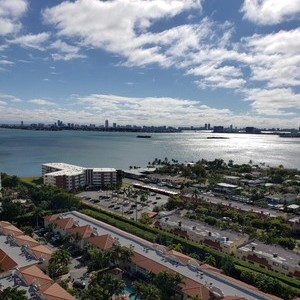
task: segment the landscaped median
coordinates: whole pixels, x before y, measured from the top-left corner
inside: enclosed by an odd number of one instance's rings
[[[224,269],[226,274],[254,285],[261,289],[262,291],[275,294],[280,297],[287,300],[292,299],[296,296],[300,296],[300,282],[298,279],[289,277],[260,267],[249,263],[206,246],[185,239],[173,234],[129,219],[113,213],[96,208],[87,204],[82,204],[81,212],[94,218],[107,223],[125,231],[140,237],[151,242],[156,242],[164,245],[181,244],[182,246],[183,253],[193,256],[197,256],[200,260],[204,260],[206,256],[211,255],[215,258],[217,267]],[[265,284],[257,284],[257,282],[251,279],[259,276],[261,280],[265,281]],[[228,268],[228,265],[234,266]]]

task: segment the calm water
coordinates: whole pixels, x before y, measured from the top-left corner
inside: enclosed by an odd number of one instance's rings
[[[47,162],[65,162],[90,167],[104,167],[127,168],[131,165],[146,166],[148,162],[158,158],[164,159],[165,157],[177,159],[181,162],[198,160],[202,158],[212,160],[216,158],[221,158],[227,161],[231,159],[238,163],[246,163],[250,160],[256,163],[263,162],[267,164],[277,166],[281,164],[287,167],[300,168],[300,138],[281,138],[275,135],[216,134],[212,134],[200,132],[188,132],[168,134],[152,134],[152,139],[137,139],[135,133],[117,133],[62,131],[58,132],[44,131],[31,131],[7,129],[0,129],[0,171],[21,176],[41,175],[41,164]],[[228,139],[207,139],[208,136],[217,136],[228,137]]]

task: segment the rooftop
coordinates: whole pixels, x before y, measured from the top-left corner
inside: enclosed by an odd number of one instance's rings
[[[165,223],[173,227],[178,227],[179,222],[181,222],[181,229],[184,230],[191,232],[192,231],[202,236],[209,236],[209,235],[219,241],[225,243],[230,243],[234,241],[240,240],[243,235],[233,231],[228,230],[224,230],[202,223],[185,218],[182,217],[178,215],[169,215],[168,217],[162,218],[159,220],[161,223]]]
[[[121,245],[133,249],[135,253],[136,259],[141,261],[144,260],[150,261],[149,263],[150,269],[156,266],[161,266],[160,269],[164,270],[168,269],[174,272],[177,272],[185,277],[203,285],[211,284],[213,286],[221,290],[225,296],[234,295],[238,295],[247,299],[269,300],[280,299],[280,298],[260,292],[254,287],[237,283],[231,278],[222,276],[208,270],[203,270],[204,275],[200,277],[197,269],[193,269],[185,265],[181,265],[175,262],[167,256],[164,256],[154,248],[152,243],[112,226],[75,211],[62,214],[66,218],[71,217],[77,220],[81,226],[88,224],[97,229],[98,232],[102,234],[110,234],[114,239],[118,240]]]
[[[47,174],[56,175],[66,175],[70,176],[74,175],[78,175],[82,174],[85,170],[90,169],[92,169],[94,173],[95,172],[113,172],[117,170],[113,168],[87,168],[79,166],[69,164],[65,163],[46,163],[42,165],[48,167],[49,167],[57,169],[58,170]]]
[[[20,246],[13,246],[9,243],[7,243],[7,237],[5,236],[0,236],[0,249],[6,253],[7,254],[9,254],[9,256],[12,260],[16,262],[16,264],[20,267],[31,265],[38,263],[38,261],[37,260],[25,255],[22,251]]]
[[[239,248],[240,249],[246,252],[252,252],[269,258],[273,261],[281,264],[292,265],[299,264],[300,262],[300,254],[297,253],[291,250],[288,250],[280,246],[276,245],[272,245],[261,242],[257,240],[256,240],[246,244]]]

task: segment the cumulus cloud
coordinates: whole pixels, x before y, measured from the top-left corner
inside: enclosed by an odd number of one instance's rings
[[[187,72],[201,78],[196,82],[203,88],[236,88],[241,86],[246,82],[241,78],[237,78],[236,72],[242,73],[236,68],[235,74],[225,71],[234,67],[230,66],[221,66],[222,62],[217,56],[212,63],[210,57],[210,52],[217,48],[224,49],[229,43],[233,29],[232,23],[227,22],[220,24],[212,21],[208,18],[204,18],[196,24],[184,24],[158,31],[152,32],[151,25],[166,18],[170,18],[192,9],[201,9],[200,1],[191,0],[185,1],[173,0],[169,1],[155,0],[148,1],[138,0],[123,1],[117,0],[105,2],[96,0],[86,1],[79,0],[74,2],[65,2],[43,11],[43,17],[47,22],[56,26],[59,36],[67,38],[78,39],[81,46],[99,48],[119,55],[125,59],[122,65],[131,66],[143,66],[151,64],[157,64],[162,67],[173,67],[185,69],[189,65],[194,65],[195,61],[193,56],[198,57],[200,52],[207,53],[206,58],[213,66],[212,74],[203,80],[203,74],[195,71],[196,67]],[[65,57],[78,55],[78,48],[65,53]],[[62,59],[62,54],[56,54],[53,59]],[[59,40],[60,48],[67,48],[62,46]],[[206,65],[198,66],[198,69]]]
[[[54,49],[58,51],[57,53],[52,54],[52,58],[55,60],[63,60],[67,61],[72,59],[81,58],[85,58],[86,56],[82,54],[79,54],[80,49],[81,48],[76,46],[68,44],[63,41],[59,40],[54,41],[49,47],[50,49]]]
[[[189,121],[193,124],[197,123],[200,117],[213,118],[220,118],[232,115],[231,111],[228,109],[217,109],[205,105],[201,105],[198,101],[194,100],[165,97],[147,97],[143,98],[127,97],[112,95],[93,94],[88,96],[80,97],[76,96],[75,101],[84,106],[88,110],[98,115],[102,115],[108,118],[112,118],[126,122],[142,124],[162,124],[162,119],[165,124],[178,125],[186,124],[186,116],[189,115]]]
[[[120,54],[126,58],[129,65],[143,65],[151,63],[157,63],[164,66],[169,65],[167,57],[159,53],[159,49],[154,45],[143,43],[143,39],[140,38],[153,22],[161,19],[173,17],[183,12],[193,8],[201,9],[201,5],[199,0],[172,0],[168,1],[162,0],[152,0],[148,1],[140,0],[122,0],[104,1],[92,0],[88,1],[78,0],[74,2],[64,2],[51,8],[47,8],[43,13],[44,20],[49,23],[55,25],[60,36],[79,38],[82,44],[88,47],[93,47],[102,48],[108,51]]]
[[[299,17],[300,13],[300,0],[286,0],[282,1],[278,0],[245,0],[241,8],[241,12],[244,14],[244,18],[250,21],[258,24],[265,25],[277,24],[282,22]]]
[[[30,103],[43,106],[52,106],[57,105],[53,102],[48,100],[42,99],[32,99],[28,101]]]
[[[100,124],[102,120],[108,119],[123,125],[129,124],[144,125],[159,125],[180,126],[203,125],[205,121],[215,125],[222,124],[226,126],[233,124],[237,126],[243,126],[253,124],[258,127],[293,127],[300,122],[300,118],[295,115],[288,115],[284,118],[275,111],[271,117],[265,115],[266,109],[272,109],[272,105],[265,106],[259,115],[255,112],[235,114],[228,109],[216,108],[203,104],[196,100],[165,97],[127,97],[115,95],[92,94],[87,96],[71,95],[69,100],[73,105],[64,105],[59,103],[54,107],[47,105],[42,105],[37,108],[26,108],[21,104],[15,103],[11,103],[14,98],[19,99],[11,95],[0,95],[0,119],[4,122],[18,122],[21,120],[32,123],[33,122],[52,123],[59,119],[63,119],[64,122],[69,122],[81,124]],[[277,98],[276,103],[280,103],[280,97],[293,97],[293,91],[276,90],[274,91],[257,90],[248,90],[248,100],[258,99],[255,105],[257,108],[262,103],[266,103],[267,98],[269,103],[275,94],[281,94]],[[294,103],[290,102],[291,108],[295,107],[299,101],[299,96],[295,96]],[[281,109],[279,104],[278,109]]]
[[[11,95],[4,94],[0,94],[0,100],[7,102],[5,103],[9,102],[16,103],[22,102],[23,101],[19,98],[15,96]]]
[[[28,3],[27,0],[1,0],[0,3],[0,36],[11,34],[18,32],[21,28],[21,24],[19,20],[22,15],[26,12],[28,7]]]
[[[251,105],[254,110],[259,114],[268,115],[281,115],[294,114],[291,112],[287,112],[286,109],[293,109],[296,113],[296,110],[300,110],[300,94],[294,93],[292,89],[290,88],[262,89],[259,88],[255,89],[249,89],[244,91],[246,96],[245,99],[252,102]]]
[[[49,33],[45,32],[41,33],[35,34],[29,34],[21,36],[19,36],[13,39],[9,40],[9,43],[14,44],[18,44],[23,47],[28,48],[32,48],[43,51],[45,49],[43,44],[49,39],[50,35]]]
[[[295,30],[285,31],[282,30],[276,33],[272,33],[263,35],[255,35],[242,39],[248,53],[248,56],[246,60],[252,72],[251,79],[257,81],[263,81],[267,82],[268,87],[295,86],[300,85],[300,55],[299,51],[300,47],[300,29],[293,29]]]

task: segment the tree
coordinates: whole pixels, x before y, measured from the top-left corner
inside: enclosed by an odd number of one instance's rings
[[[166,271],[162,271],[156,275],[154,275],[151,281],[156,287],[160,290],[161,300],[166,300],[173,299],[178,289],[179,284],[182,283],[182,277],[180,274],[176,273],[170,273]]]
[[[140,221],[141,223],[149,225],[152,224],[152,220],[150,216],[149,216],[147,212],[143,212],[140,217],[139,219],[139,223]]]
[[[205,256],[204,262],[210,265],[215,267],[216,265],[216,260],[212,255],[209,255]]]
[[[8,287],[1,291],[0,292],[0,299],[3,300],[28,300],[27,296],[26,295],[26,291],[24,290],[18,290],[17,287]]]
[[[50,277],[55,277],[59,276],[68,272],[68,266],[71,257],[69,252],[67,250],[63,249],[57,249],[52,255],[52,256],[49,261],[48,269]]]
[[[89,253],[90,258],[88,264],[88,272],[95,271],[108,267],[110,263],[110,258],[109,253],[96,248],[93,248],[88,251]]]
[[[133,287],[136,293],[135,300],[138,296],[140,299],[147,300],[160,300],[160,296],[159,295],[160,291],[159,290],[156,286],[152,284],[148,284],[146,285],[140,282],[136,281],[134,282],[133,283]]]
[[[16,217],[19,216],[24,213],[24,211],[20,205],[21,204],[10,202],[12,201],[3,201],[2,204],[2,210],[0,216],[2,220],[5,220],[10,222],[15,220]]]
[[[100,272],[96,272],[92,277],[91,282],[87,290],[83,292],[80,298],[80,299],[85,300],[111,300],[113,295],[118,295],[124,292],[125,285],[124,281],[111,275],[112,274],[104,274]]]
[[[112,264],[113,264],[116,266],[121,266],[131,261],[131,258],[133,254],[133,250],[132,249],[128,249],[127,247],[119,245],[120,244],[115,244],[108,252],[109,258]]]

